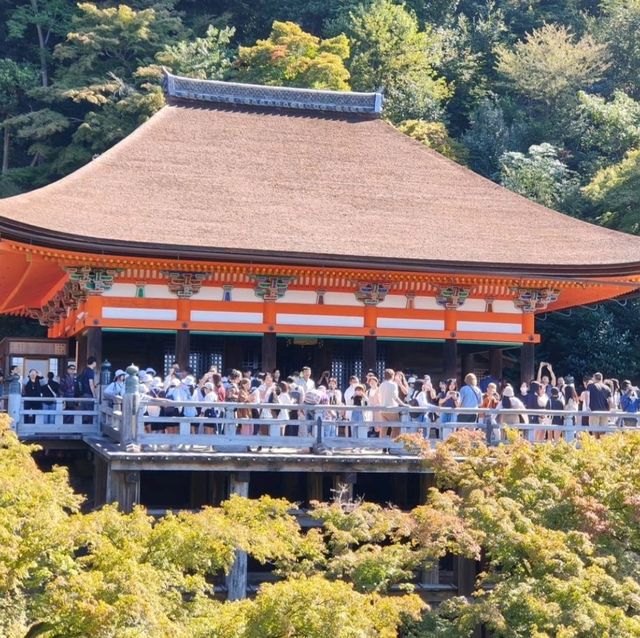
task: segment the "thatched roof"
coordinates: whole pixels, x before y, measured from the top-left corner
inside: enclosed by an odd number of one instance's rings
[[[0,231],[4,236],[45,245],[113,253],[208,259],[235,259],[379,267],[531,273],[612,274],[640,273],[640,237],[614,232],[544,208],[505,189],[417,143],[375,116],[376,94],[361,108],[323,108],[322,99],[308,107],[293,98],[287,102],[216,98],[182,92],[169,97],[169,104],[132,134],[86,166],[60,181],[32,192],[0,201]]]

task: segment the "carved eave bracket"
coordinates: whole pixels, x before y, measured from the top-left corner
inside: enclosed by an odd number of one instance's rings
[[[376,306],[384,301],[390,289],[392,284],[388,282],[378,281],[356,281],[357,289],[355,295],[356,299],[361,302],[366,306]]]
[[[561,292],[557,289],[551,288],[541,288],[515,287],[511,289],[515,294],[514,303],[515,307],[519,309],[524,313],[534,313],[538,311],[546,310],[551,303],[556,302]]]
[[[288,289],[289,285],[296,279],[292,276],[268,275],[250,275],[250,277],[255,283],[254,291],[256,296],[264,301],[275,301],[283,297]]]
[[[86,266],[80,267],[66,267],[65,269],[69,276],[70,282],[77,284],[80,290],[87,295],[101,295],[106,291],[110,290],[116,277],[122,272],[122,269],[102,268],[97,268]]]
[[[472,288],[463,286],[453,285],[438,285],[436,288],[436,303],[448,310],[456,309],[462,306],[471,293]]]
[[[199,292],[204,281],[209,277],[208,273],[201,272],[179,271],[163,271],[162,274],[168,277],[169,281],[168,285],[169,291],[176,295],[179,299],[188,299]]]

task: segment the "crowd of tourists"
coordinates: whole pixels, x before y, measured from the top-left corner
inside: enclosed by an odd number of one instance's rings
[[[232,370],[223,376],[214,366],[198,380],[191,369],[182,369],[175,363],[164,377],[150,367],[139,371],[139,392],[148,398],[164,400],[148,403],[147,412],[150,417],[188,416],[221,417],[230,413],[215,405],[223,402],[240,404],[232,410],[239,434],[309,435],[315,426],[302,422],[320,417],[327,428],[326,436],[395,437],[400,434],[400,422],[410,420],[426,423],[422,430],[428,438],[431,429],[442,427],[452,432],[455,423],[473,423],[515,426],[522,424],[605,426],[610,425],[637,425],[636,415],[640,418],[640,391],[629,380],[606,379],[598,372],[581,380],[579,385],[572,376],[557,377],[550,363],[541,362],[535,379],[516,387],[487,375],[478,380],[473,373],[466,374],[462,386],[453,378],[433,382],[429,374],[420,377],[388,368],[380,380],[372,369],[362,379],[351,375],[346,387],[340,389],[338,380],[327,371],[315,379],[309,366],[283,379],[279,371],[263,372]],[[46,400],[58,397],[68,398],[67,409],[78,409],[72,398],[99,398],[95,358],[91,357],[79,375],[71,362],[58,381],[51,371],[46,377],[31,369],[23,387],[24,396],[43,399],[41,404],[29,406],[34,410],[52,408],[56,403]],[[99,395],[112,404],[124,395],[126,372],[119,368]],[[560,438],[560,430],[536,428],[535,438]],[[259,425],[256,420],[298,421],[296,425]],[[544,415],[544,411],[566,411],[564,415]],[[507,410],[539,411],[528,415]],[[189,402],[201,405],[182,405]]]

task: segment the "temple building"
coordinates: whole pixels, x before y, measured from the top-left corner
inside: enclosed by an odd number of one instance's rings
[[[128,137],[74,173],[46,187],[0,201],[0,312],[34,317],[47,326],[50,339],[75,340],[80,366],[87,355],[107,357],[119,367],[134,361],[161,370],[175,360],[199,373],[211,365],[292,372],[307,364],[340,376],[390,366],[451,377],[467,371],[474,353],[482,353],[494,373],[500,374],[503,348],[521,348],[522,378],[532,378],[536,314],[622,296],[640,288],[640,238],[592,225],[542,207],[487,180],[405,136],[382,119],[382,95],[258,86],[166,76],[166,106]]]
[[[133,363],[163,372],[175,361],[199,375],[210,367],[279,370],[284,376],[310,364],[316,378],[327,369],[345,385],[348,375],[392,367],[444,379],[482,368],[500,379],[503,362],[519,363],[522,380],[534,377],[535,315],[632,294],[640,288],[640,238],[592,225],[542,207],[491,182],[405,136],[382,119],[382,95],[255,86],[166,75],[166,106],[128,137],[74,173],[46,187],[0,201],[0,313],[34,317],[48,328],[48,342],[16,338],[0,344],[0,365],[59,372],[69,357],[83,366],[88,356],[111,360],[112,370]],[[156,434],[146,431],[139,408],[120,412],[120,429],[91,418],[70,425],[62,411],[43,425],[32,420],[19,434],[44,446],[42,463],[75,463],[72,475],[86,480],[93,505],[117,500],[125,510],[137,503],[162,510],[218,503],[230,494],[282,496],[300,504],[329,499],[337,486],[349,486],[349,495],[409,509],[423,502],[434,477],[417,456],[344,452],[323,456],[321,446],[287,454],[272,450],[223,449],[224,439],[199,435],[187,421],[158,448]],[[436,593],[441,586],[466,595],[473,590],[476,564],[463,558],[445,561],[422,583]],[[15,415],[29,410],[14,385]],[[240,585],[239,596],[247,590],[247,565]]]

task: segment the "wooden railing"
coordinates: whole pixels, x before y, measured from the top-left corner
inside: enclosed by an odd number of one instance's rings
[[[16,425],[16,431],[19,436],[70,435],[86,435],[99,433],[98,416],[98,406],[96,400],[89,398],[40,398],[20,397],[19,415],[13,415]]]
[[[523,437],[533,442],[563,438],[572,441],[580,431],[599,435],[624,430],[640,430],[640,415],[615,412],[602,412],[538,410],[458,409],[436,407],[320,406],[299,405],[180,402],[143,398],[136,411],[133,429],[135,441],[142,446],[204,446],[218,450],[243,450],[259,448],[286,449],[291,451],[360,450],[386,450],[391,453],[405,449],[404,442],[396,440],[399,435],[416,433],[434,443],[448,438],[454,431],[462,429],[482,430],[489,445],[505,441],[505,427],[520,431]],[[606,424],[582,425],[582,417],[592,418],[601,417]],[[260,412],[260,417],[240,418],[238,410],[246,412],[248,408]],[[182,413],[174,416],[160,415],[168,409]],[[285,418],[287,414],[297,413],[298,419]],[[183,414],[185,409],[198,414],[193,416]],[[554,418],[562,424],[551,424]],[[474,422],[461,422],[466,418]],[[372,428],[376,435],[369,435]]]
[[[457,429],[482,430],[487,442],[493,445],[506,440],[505,429],[518,430],[524,438],[534,442],[562,439],[573,441],[578,433],[585,432],[600,435],[612,432],[640,430],[640,413],[534,410],[511,410],[428,407],[334,406],[228,403],[208,403],[159,399],[133,394],[99,404],[92,399],[36,398],[18,397],[19,414],[13,414],[18,434],[25,437],[102,435],[117,443],[136,444],[147,449],[197,447],[226,451],[243,451],[264,448],[291,453],[325,452],[331,450],[348,452],[383,451],[398,453],[406,447],[398,438],[401,434],[417,434],[433,444],[446,439]],[[602,424],[582,425],[583,417],[590,419],[601,417]],[[296,414],[296,419],[286,418]]]

